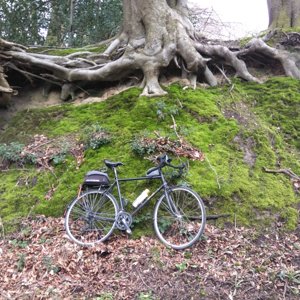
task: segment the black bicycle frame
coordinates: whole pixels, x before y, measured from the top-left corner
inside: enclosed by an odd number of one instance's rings
[[[168,185],[161,170],[159,170],[159,175],[148,177],[147,176],[130,178],[118,178],[118,176],[116,168],[113,168],[114,173],[115,177],[115,180],[105,192],[104,194],[108,192],[111,192],[115,186],[117,186],[118,196],[119,198],[120,210],[124,210],[124,208],[120,186],[120,182],[140,181],[145,180],[152,180],[161,179],[162,183],[163,184],[159,187],[138,206],[131,214],[134,215],[139,211],[157,194],[163,189],[168,200],[169,202],[169,198],[167,192],[167,187]]]

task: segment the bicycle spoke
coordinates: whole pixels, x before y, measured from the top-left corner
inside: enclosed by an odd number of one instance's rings
[[[197,195],[187,188],[174,188],[173,190],[169,191],[168,200],[164,196],[156,205],[154,213],[154,222],[155,230],[158,236],[165,244],[177,249],[183,249],[190,246],[198,240],[203,231],[205,224],[205,209],[201,199]]]
[[[104,241],[111,233],[114,227],[117,213],[117,205],[111,196],[105,195],[96,191],[94,192],[89,192],[84,194],[75,201],[70,207],[66,216],[66,227],[68,235],[76,242],[82,245],[91,245],[98,242]]]

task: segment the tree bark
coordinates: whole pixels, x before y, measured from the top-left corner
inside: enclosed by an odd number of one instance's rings
[[[300,1],[298,0],[268,0],[267,3],[268,3],[269,19],[269,27],[270,29],[281,28],[288,28],[299,27],[300,25]]]

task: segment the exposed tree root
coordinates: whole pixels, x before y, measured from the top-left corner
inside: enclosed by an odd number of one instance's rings
[[[247,44],[245,49],[240,51],[238,55],[242,55],[254,53],[259,53],[264,55],[269,58],[271,58],[277,61],[279,61],[284,69],[286,75],[293,78],[300,79],[300,73],[299,69],[297,65],[297,61],[300,60],[300,56],[294,54],[293,56],[292,54],[285,51],[279,50],[271,47],[266,44],[262,39],[255,39],[257,38],[253,39]]]
[[[206,44],[197,40],[197,34],[187,16],[187,0],[170,0],[166,1],[154,0],[149,1],[135,0],[124,0],[124,18],[122,31],[110,44],[104,53],[96,54],[84,51],[68,55],[64,57],[30,53],[26,52],[24,46],[8,42],[0,38],[0,64],[7,70],[8,62],[13,62],[16,71],[20,73],[29,81],[31,77],[47,81],[55,79],[56,85],[60,85],[62,89],[62,98],[65,99],[72,94],[72,87],[79,86],[85,82],[117,81],[132,76],[136,76],[140,79],[143,90],[141,95],[150,96],[160,96],[166,94],[159,83],[159,78],[163,71],[174,61],[176,66],[181,69],[182,76],[189,80],[191,86],[195,88],[197,82],[200,78],[212,86],[218,85],[218,76],[214,75],[215,71],[222,74],[228,82],[229,78],[225,76],[225,70],[234,70],[237,76],[247,81],[261,82],[261,81],[250,73],[244,60],[253,56],[257,58],[259,53],[261,60],[265,57],[280,62],[286,75],[300,79],[300,72],[298,67],[300,59],[296,54],[291,54],[268,46],[262,39],[252,39],[244,49],[230,50],[227,46]],[[11,89],[3,74],[0,72],[0,83],[2,95],[7,95],[5,89]]]

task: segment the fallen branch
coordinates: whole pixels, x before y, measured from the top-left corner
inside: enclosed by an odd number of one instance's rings
[[[300,180],[300,177],[289,169],[278,169],[276,170],[268,169],[264,167],[263,166],[263,170],[268,173],[282,173],[288,176],[293,179]]]
[[[221,214],[217,215],[210,215],[206,216],[206,219],[209,220],[215,220],[221,218],[226,218],[232,216],[229,214]]]
[[[264,167],[263,166],[263,170],[268,173],[281,173],[290,177],[294,188],[296,192],[300,192],[300,176],[299,176],[289,169],[280,169],[276,170],[268,169]]]
[[[205,160],[206,160],[210,168],[216,176],[216,181],[218,185],[218,188],[221,189],[221,186],[219,181],[219,177],[215,169],[211,164],[207,156],[205,156]]]
[[[172,119],[173,123],[172,129],[173,127],[175,134],[178,139],[180,143],[181,146],[182,142],[182,139],[179,135],[177,131],[177,126],[174,116],[171,114]]]

